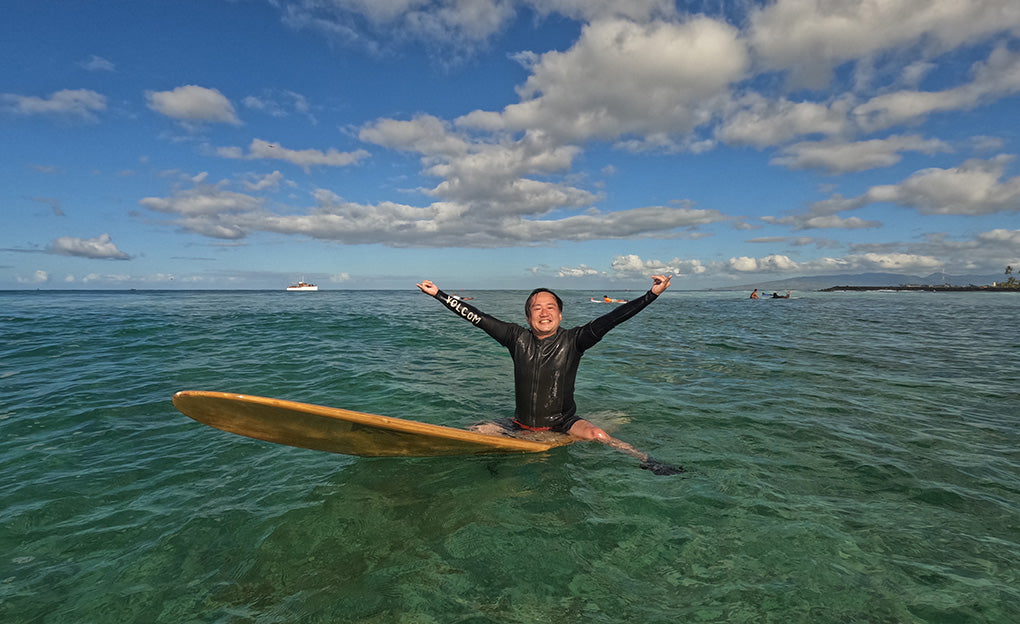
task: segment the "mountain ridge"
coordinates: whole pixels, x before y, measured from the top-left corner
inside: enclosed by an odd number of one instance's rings
[[[892,273],[874,272],[870,273],[821,275],[807,276],[707,289],[718,291],[734,291],[759,289],[763,291],[798,290],[819,290],[836,286],[854,286],[893,287],[905,285],[931,285],[974,286],[989,285],[997,281],[1005,281],[1005,277],[998,275],[965,275],[955,276],[938,272],[926,276]]]

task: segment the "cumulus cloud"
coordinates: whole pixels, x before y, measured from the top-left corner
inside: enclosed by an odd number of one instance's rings
[[[606,272],[595,269],[583,264],[577,267],[562,267],[558,270],[557,275],[559,277],[594,277],[605,276]]]
[[[940,268],[942,264],[937,258],[905,253],[889,253],[885,254],[871,253],[852,255],[847,259],[859,269],[872,269],[886,271],[928,271]]]
[[[237,125],[241,123],[231,102],[218,90],[194,85],[184,85],[168,91],[146,91],[145,96],[149,108],[163,115],[182,122],[193,123],[210,122]]]
[[[978,235],[978,240],[986,243],[998,245],[1005,245],[1013,248],[1016,253],[1020,253],[1020,230],[1009,230],[1000,228],[985,232]]]
[[[410,120],[380,119],[363,127],[358,135],[361,140],[389,148],[420,153],[428,157],[453,157],[467,154],[471,147],[469,139],[456,133],[449,123],[430,115],[419,115]]]
[[[618,277],[636,277],[654,275],[672,275],[678,277],[700,275],[709,269],[698,260],[686,260],[675,258],[669,261],[651,260],[644,260],[635,254],[627,254],[614,257],[612,261],[612,273]]]
[[[903,152],[911,151],[930,155],[935,153],[952,151],[951,147],[943,141],[935,139],[925,139],[916,135],[908,135],[854,142],[842,142],[834,140],[800,142],[782,149],[777,156],[772,159],[771,163],[793,169],[822,169],[831,174],[851,172],[890,166],[900,162]]]
[[[476,206],[469,202],[439,201],[420,207],[394,202],[363,204],[347,201],[332,191],[320,188],[313,193],[314,205],[303,208],[283,207],[276,211],[269,209],[264,200],[254,195],[230,190],[227,183],[209,184],[201,174],[193,179],[194,187],[175,190],[169,197],[144,197],[139,204],[152,211],[170,215],[174,223],[186,231],[220,239],[240,239],[255,231],[299,235],[351,244],[383,244],[392,246],[453,247],[500,247],[551,243],[560,240],[597,240],[637,237],[667,238],[688,235],[701,226],[729,220],[719,212],[686,207],[644,207],[604,214],[594,211],[551,218],[546,215],[548,204],[562,205],[563,197],[531,202],[531,212],[522,211],[517,205],[505,206],[499,203]],[[523,189],[521,197],[543,192],[539,189],[530,191]],[[550,186],[545,190],[555,194]]]
[[[723,22],[697,16],[687,21],[638,23],[620,19],[600,21],[585,26],[578,41],[567,51],[520,55],[532,73],[518,91],[521,102],[507,106],[499,116],[482,113],[466,116],[463,123],[490,128],[497,124],[507,130],[539,129],[562,143],[595,139],[614,140],[628,135],[668,144],[668,135],[684,135],[711,119],[713,100],[727,96],[731,84],[745,76],[750,60],[736,29]]]
[[[580,149],[558,144],[542,132],[528,132],[519,140],[506,140],[493,143],[475,141],[435,117],[421,116],[409,121],[381,120],[362,129],[360,136],[363,140],[396,149],[420,153],[425,174],[442,180],[435,188],[422,190],[427,194],[462,206],[466,210],[494,215],[541,215],[556,209],[588,207],[599,198],[595,193],[560,182],[535,179],[568,170]]]
[[[82,278],[81,281],[86,284],[95,283],[124,283],[132,280],[132,276],[125,274],[108,274],[90,273]]]
[[[856,122],[866,130],[873,131],[914,121],[932,113],[970,109],[988,99],[1020,92],[1020,52],[1013,52],[1001,45],[994,49],[987,60],[976,64],[972,70],[973,80],[969,83],[947,90],[931,92],[914,90],[905,90],[879,95],[856,107],[853,112]]]
[[[15,280],[19,283],[28,284],[38,284],[48,282],[50,279],[49,273],[44,270],[36,270],[30,277],[17,276]]]
[[[794,84],[818,87],[827,83],[834,68],[845,62],[872,57],[882,52],[923,42],[935,52],[948,50],[990,35],[1020,28],[1020,4],[998,0],[974,0],[967,2],[933,2],[929,0],[884,0],[880,2],[847,2],[840,0],[778,0],[751,11],[748,33],[749,42],[761,64],[767,69],[788,71]]]
[[[2,110],[23,115],[42,115],[74,117],[93,122],[97,119],[96,113],[105,111],[107,107],[107,101],[106,97],[94,91],[85,89],[63,90],[55,92],[47,98],[9,94],[0,94],[0,100],[3,104]]]
[[[886,202],[912,208],[923,214],[935,214],[978,215],[1020,211],[1020,176],[1003,180],[1005,166],[1015,158],[1010,155],[1002,155],[989,160],[971,159],[954,168],[930,168],[919,171],[897,184],[874,186],[863,197],[868,202]]]
[[[746,240],[748,243],[765,244],[786,244],[792,246],[805,246],[812,245],[818,247],[831,247],[837,244],[829,239],[824,239],[806,236],[769,236],[767,237],[758,237]]]
[[[773,254],[758,258],[744,256],[730,258],[721,269],[725,271],[742,274],[778,274],[793,275],[825,274],[841,272],[859,272],[892,271],[909,273],[934,271],[942,267],[942,262],[935,257],[921,254],[901,253],[870,253],[850,254],[837,258],[827,257],[801,262],[797,262],[785,255]]]
[[[284,179],[283,174],[277,170],[269,174],[260,176],[253,174],[249,174],[248,179],[245,179],[242,183],[246,191],[253,192],[257,192],[269,190],[275,190],[279,188],[280,184]]]
[[[913,275],[925,275],[945,268],[947,258],[959,266],[983,270],[988,266],[1003,266],[1010,261],[1020,264],[1015,245],[1020,238],[1020,230],[993,230],[967,240],[951,241],[940,238],[921,244],[888,243],[888,247],[899,247],[904,250],[869,251],[864,249],[854,250],[842,256],[829,256],[799,261],[785,255],[771,254],[762,257],[740,256],[723,261],[704,264],[696,260],[662,262],[655,260],[646,261],[636,255],[618,256],[612,260],[613,276],[632,278],[661,273],[672,273],[679,277],[691,277],[699,275],[727,275],[743,280],[760,274],[774,280],[787,276],[822,275],[841,273],[893,272]],[[963,261],[967,256],[973,261],[968,265]]]
[[[1020,211],[1020,176],[1004,179],[1006,166],[1014,160],[1013,155],[1000,155],[988,160],[970,159],[953,168],[929,168],[918,171],[899,183],[873,186],[856,198],[844,198],[837,195],[814,204],[808,214],[781,218],[766,217],[767,222],[817,228],[817,220],[811,225],[812,220],[830,217],[841,211],[852,210],[876,203],[890,203],[913,209],[928,215],[967,215],[971,216]]]
[[[472,246],[498,246],[567,240],[575,241],[648,236],[665,237],[678,235],[677,229],[693,230],[700,226],[728,220],[721,212],[687,207],[646,206],[605,214],[593,209],[599,194],[552,177],[570,169],[581,148],[563,144],[544,131],[528,131],[517,139],[506,137],[492,142],[473,140],[466,129],[472,125],[462,120],[452,124],[431,116],[419,116],[410,120],[383,119],[363,127],[359,136],[362,140],[386,147],[420,154],[425,174],[441,179],[437,186],[421,191],[439,200],[433,207],[439,215],[450,215],[458,220],[458,236]],[[547,218],[554,212],[582,210],[582,214],[569,214],[556,218]],[[438,234],[444,228],[431,230]]]
[[[879,137],[865,135],[919,122],[935,112],[968,109],[1020,91],[1020,54],[1001,44],[991,50],[960,85],[934,92],[920,89],[932,77],[942,81],[940,54],[1020,26],[1020,9],[1004,0],[840,2],[836,0],[775,0],[750,10],[745,21],[707,17],[704,10],[680,14],[671,0],[520,0],[486,0],[469,4],[454,0],[331,0],[324,2],[273,0],[287,23],[378,51],[392,41],[423,43],[431,51],[453,45],[476,51],[525,5],[540,17],[563,16],[582,21],[577,39],[554,50],[518,51],[514,57],[528,73],[518,86],[518,100],[496,110],[476,110],[451,121],[422,113],[409,119],[379,119],[363,124],[357,138],[369,145],[416,154],[421,163],[420,201],[348,201],[334,191],[319,188],[293,206],[274,205],[258,195],[279,189],[282,173],[247,177],[234,186],[196,181],[194,186],[139,202],[187,232],[235,241],[257,232],[274,232],[353,244],[486,247],[611,239],[695,237],[711,225],[735,222],[717,210],[698,210],[693,204],[635,205],[613,212],[601,210],[600,202],[617,199],[613,188],[584,170],[586,146],[605,142],[622,149],[708,151],[720,143],[778,150],[765,156],[776,166],[840,174],[896,165],[907,153],[929,155],[953,151],[947,143],[907,131]],[[1006,156],[947,169],[924,169],[896,184],[876,185],[858,197],[833,196],[798,213],[763,217],[763,222],[793,230],[879,228],[883,223],[849,214],[873,203],[889,203],[931,214],[975,215],[1017,211],[1018,181],[1005,175]],[[782,272],[930,264],[935,253],[882,250],[805,262],[789,247],[786,255],[743,256],[706,265],[696,260],[646,261],[636,256],[617,256],[612,275],[663,273],[697,275],[709,272]],[[150,108],[177,121],[241,124],[231,102],[218,90],[191,85],[145,94]],[[296,149],[254,138],[246,147],[220,147],[215,154],[229,159],[283,161],[305,169],[356,165],[370,156],[368,150]],[[265,91],[239,101],[248,110],[280,117],[311,113],[308,100],[290,91]],[[850,61],[838,87],[825,91],[789,91],[789,85],[828,85],[834,69]],[[755,239],[802,247],[817,239],[789,236]],[[561,275],[606,274],[588,265],[560,268]],[[786,86],[768,71],[790,76]]]
[[[186,231],[214,238],[232,240],[244,238],[249,231],[245,224],[255,221],[263,206],[263,200],[254,196],[225,189],[225,184],[208,184],[204,182],[204,176],[199,176],[194,188],[177,190],[171,197],[147,197],[140,200],[139,204],[150,210],[176,216],[175,222]]]
[[[73,256],[95,259],[129,260],[131,256],[117,248],[109,234],[105,233],[93,238],[86,239],[68,236],[57,238],[47,247],[47,251],[53,254]]]
[[[727,144],[740,145],[749,145],[760,148],[780,144],[800,136],[818,134],[829,136],[843,136],[854,130],[846,117],[852,105],[852,101],[844,98],[827,103],[820,103],[807,101],[795,102],[782,97],[773,99],[751,91],[727,105],[725,118],[716,131],[716,137]]]
[[[881,227],[882,223],[878,221],[862,219],[858,217],[841,217],[837,213],[844,211],[858,209],[867,203],[856,199],[849,200],[836,196],[830,199],[816,202],[805,212],[792,214],[783,217],[763,216],[761,220],[769,224],[790,226],[794,232],[811,229],[864,229]]]
[[[510,239],[515,239],[521,242],[533,242],[563,240],[579,241],[653,237],[660,238],[681,236],[672,232],[676,230],[727,221],[726,217],[717,211],[655,206],[631,209],[604,214],[597,213],[571,216],[553,220],[522,220],[505,224],[504,234]]]
[[[737,257],[731,258],[728,262],[729,269],[739,272],[765,272],[788,271],[797,268],[797,264],[788,257],[784,255],[772,254],[762,258],[742,257]]]
[[[356,164],[370,155],[366,150],[360,149],[353,152],[341,152],[332,148],[326,151],[312,149],[296,150],[285,148],[277,143],[273,143],[259,139],[253,139],[246,154],[242,149],[234,147],[222,147],[217,150],[217,154],[222,157],[238,159],[275,159],[291,163],[300,167],[307,172],[314,166],[323,166],[342,167]]]

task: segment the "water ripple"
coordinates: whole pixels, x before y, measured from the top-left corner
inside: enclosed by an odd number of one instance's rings
[[[688,467],[684,479],[656,477],[610,448],[579,444],[528,457],[367,460],[276,446],[208,429],[175,412],[169,398],[179,389],[222,390],[281,397],[460,426],[512,411],[511,366],[506,351],[420,293],[324,292],[297,298],[284,293],[0,293],[0,620],[5,622],[210,621],[716,622],[1009,622],[1020,609],[1020,426],[1017,352],[1002,335],[1002,320],[1015,316],[1016,297],[810,294],[792,300],[756,302],[722,293],[670,293],[613,332],[585,357],[578,379],[579,409],[651,455]],[[479,291],[474,303],[504,319],[521,320],[524,292]],[[587,303],[588,293],[564,293],[566,324],[581,323],[606,309]]]

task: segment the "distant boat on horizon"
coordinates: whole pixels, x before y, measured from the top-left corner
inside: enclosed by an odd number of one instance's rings
[[[305,292],[318,291],[317,285],[309,283],[303,281],[299,281],[296,285],[291,285],[286,288],[286,291],[303,291]]]

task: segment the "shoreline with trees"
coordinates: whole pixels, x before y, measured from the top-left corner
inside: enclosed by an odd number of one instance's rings
[[[1020,292],[1020,282],[1014,275],[1014,268],[1008,265],[1005,269],[1006,280],[1002,282],[994,282],[990,285],[979,285],[955,286],[947,284],[939,285],[913,284],[905,284],[897,286],[856,286],[850,285],[830,287],[818,290],[821,292],[837,292],[846,291],[850,292],[873,291],[959,292]]]

